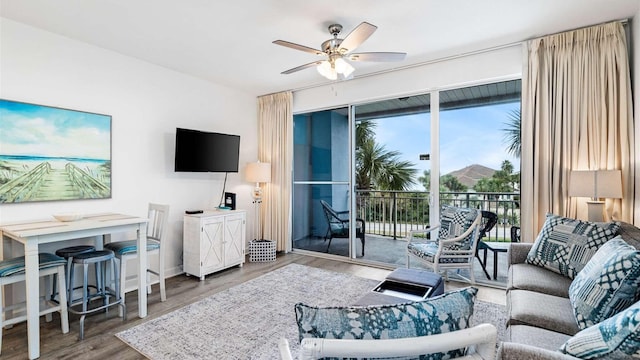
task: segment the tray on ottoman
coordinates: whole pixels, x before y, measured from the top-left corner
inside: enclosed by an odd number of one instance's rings
[[[373,289],[358,300],[354,305],[364,306],[369,305],[376,305],[395,304],[408,301],[417,301],[443,294],[444,292],[444,283],[442,277],[438,274],[427,271],[416,269],[409,269],[401,268],[395,270],[387,276],[385,280],[380,283]]]
[[[440,295],[444,293],[444,282],[442,276],[436,273],[424,270],[404,268],[397,268],[387,276],[385,280],[388,280],[422,286],[428,286],[434,288],[428,296],[429,297]]]
[[[379,284],[371,291],[395,297],[403,298],[408,300],[417,301],[425,299],[430,295],[433,289],[431,286],[423,285],[418,285],[390,280],[386,279]]]

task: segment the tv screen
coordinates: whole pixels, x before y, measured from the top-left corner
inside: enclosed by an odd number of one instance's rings
[[[176,128],[176,135],[175,160],[175,172],[238,172],[240,136],[179,128]]]

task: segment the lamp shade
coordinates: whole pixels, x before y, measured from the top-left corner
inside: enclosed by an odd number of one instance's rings
[[[246,180],[249,182],[259,183],[270,182],[271,178],[271,167],[270,163],[254,162],[256,163],[251,163],[247,164],[246,171]]]
[[[605,198],[622,198],[621,174],[621,170],[589,170],[587,171],[572,171],[569,184],[569,196],[576,197],[590,197],[594,199]]]

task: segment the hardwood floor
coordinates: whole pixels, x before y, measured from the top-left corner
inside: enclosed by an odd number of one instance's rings
[[[218,292],[219,292],[278,268],[294,263],[346,273],[381,281],[390,271],[381,269],[349,263],[291,253],[279,254],[276,262],[264,263],[254,263],[246,262],[242,268],[235,267],[207,276],[204,282],[195,277],[180,275],[167,279],[167,301],[161,303],[157,284],[148,298],[148,317],[144,319],[137,318],[137,295],[136,291],[128,293],[126,299],[128,318],[124,323],[117,315],[118,311],[114,308],[107,314],[98,314],[87,317],[85,321],[85,340],[78,341],[79,325],[79,316],[70,314],[70,333],[61,334],[59,318],[56,313],[52,322],[46,324],[41,316],[41,359],[141,359],[145,358],[116,337],[116,333],[165,314]],[[3,329],[0,359],[27,359],[26,323],[21,323],[9,329]],[[486,301],[505,304],[505,290],[480,287],[478,299]],[[446,291],[467,285],[449,281],[446,285]]]

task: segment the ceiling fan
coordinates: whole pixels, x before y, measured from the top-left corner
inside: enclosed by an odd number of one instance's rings
[[[320,50],[290,42],[282,40],[276,40],[272,43],[321,56],[326,56],[325,60],[317,60],[313,62],[298,66],[282,72],[282,74],[290,74],[311,67],[315,66],[320,74],[331,80],[336,80],[339,76],[343,79],[348,79],[353,73],[355,69],[347,60],[352,61],[370,61],[381,62],[400,61],[405,58],[406,53],[396,52],[371,52],[353,53],[354,50],[373,34],[378,27],[367,22],[362,22],[343,39],[338,37],[343,28],[340,24],[333,24],[328,27],[329,32],[333,38],[323,42]]]

